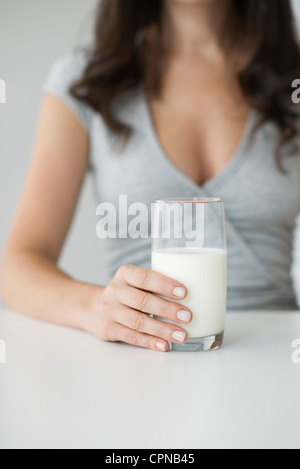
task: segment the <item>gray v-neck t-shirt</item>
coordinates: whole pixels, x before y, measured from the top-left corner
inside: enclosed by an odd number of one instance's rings
[[[151,205],[155,199],[186,197],[218,197],[224,199],[227,220],[228,262],[228,310],[244,310],[297,309],[291,273],[294,231],[297,217],[300,212],[300,154],[287,154],[282,163],[287,174],[282,174],[276,166],[275,155],[280,136],[277,127],[272,122],[264,124],[251,138],[253,129],[259,118],[257,111],[252,111],[242,138],[236,151],[227,165],[222,171],[203,185],[199,186],[174,165],[165,153],[156,134],[145,94],[141,89],[119,100],[113,108],[118,118],[132,127],[134,132],[127,145],[120,150],[115,137],[109,130],[100,115],[70,95],[69,87],[83,72],[87,60],[83,52],[75,51],[57,62],[52,68],[43,90],[58,97],[73,111],[88,133],[90,140],[90,164],[93,174],[97,203],[112,203],[116,207],[118,220],[119,195],[127,195],[128,206],[137,202],[146,204],[151,215]],[[107,283],[121,266],[127,263],[151,269],[151,227],[148,236],[143,239],[119,238],[107,240],[108,262],[106,266]]]

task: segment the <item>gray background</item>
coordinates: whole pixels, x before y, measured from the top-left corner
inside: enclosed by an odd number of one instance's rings
[[[0,0],[0,78],[4,79],[7,85],[7,103],[0,106],[0,254],[3,249],[13,217],[29,162],[35,132],[35,128],[41,97],[41,87],[47,76],[50,66],[55,60],[78,44],[90,42],[95,7],[98,0]],[[96,238],[95,202],[89,176],[87,176],[76,216],[63,253],[60,264],[63,269],[79,280],[101,284],[103,276],[102,266],[105,254],[105,244]],[[297,271],[295,284],[300,298],[300,229],[296,239],[296,250],[294,271]],[[296,11],[300,22],[300,0],[294,0]],[[0,307],[4,305],[0,299]]]

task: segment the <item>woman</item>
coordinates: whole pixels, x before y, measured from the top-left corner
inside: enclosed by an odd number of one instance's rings
[[[73,216],[83,179],[88,167],[92,168],[99,201],[112,202],[117,208],[119,195],[127,194],[129,203],[139,201],[149,205],[158,197],[188,197],[217,196],[225,199],[228,222],[229,280],[229,309],[296,309],[296,304],[290,276],[293,231],[296,218],[300,211],[300,160],[297,148],[299,123],[296,107],[291,102],[291,82],[299,76],[299,51],[290,3],[286,0],[102,0],[99,7],[94,48],[89,52],[77,51],[56,64],[47,80],[32,164],[2,264],[1,292],[8,305],[24,314],[87,331],[104,340],[125,342],[159,351],[168,351],[168,341],[182,343],[188,338],[183,326],[191,321],[193,313],[176,302],[187,295],[186,286],[150,270],[150,239],[110,239],[109,281],[106,286],[89,285],[74,281],[58,269],[57,262]],[[167,318],[175,324],[161,322],[145,313]]]

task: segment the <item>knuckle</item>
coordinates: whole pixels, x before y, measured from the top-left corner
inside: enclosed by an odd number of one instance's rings
[[[169,316],[170,316],[170,306],[168,302],[164,301],[160,301],[160,315],[164,317]]]
[[[146,269],[139,269],[137,273],[138,284],[143,287],[144,287],[147,285],[148,285],[151,275],[151,271]]]
[[[171,324],[167,323],[161,321],[161,324],[156,335],[166,340],[169,340],[172,335],[172,334],[174,331],[174,329]]]
[[[135,304],[137,308],[138,309],[144,311],[145,311],[149,302],[149,298],[148,295],[142,292],[138,292],[136,295],[135,300]]]
[[[134,332],[129,332],[127,335],[126,341],[130,344],[136,346],[139,344],[139,336],[138,332],[132,331]]]
[[[124,278],[127,276],[130,266],[128,265],[123,265],[118,269],[117,276]]]
[[[145,319],[142,314],[133,314],[129,322],[132,329],[139,331],[143,330],[145,321]]]

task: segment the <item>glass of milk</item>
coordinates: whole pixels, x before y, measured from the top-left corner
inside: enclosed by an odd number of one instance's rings
[[[152,269],[185,285],[188,291],[186,299],[177,302],[192,310],[194,320],[187,326],[183,326],[188,334],[188,340],[183,344],[170,343],[170,349],[180,351],[205,351],[219,349],[223,342],[226,312],[227,288],[227,251],[224,204],[222,199],[168,199],[155,201],[152,206]]]

